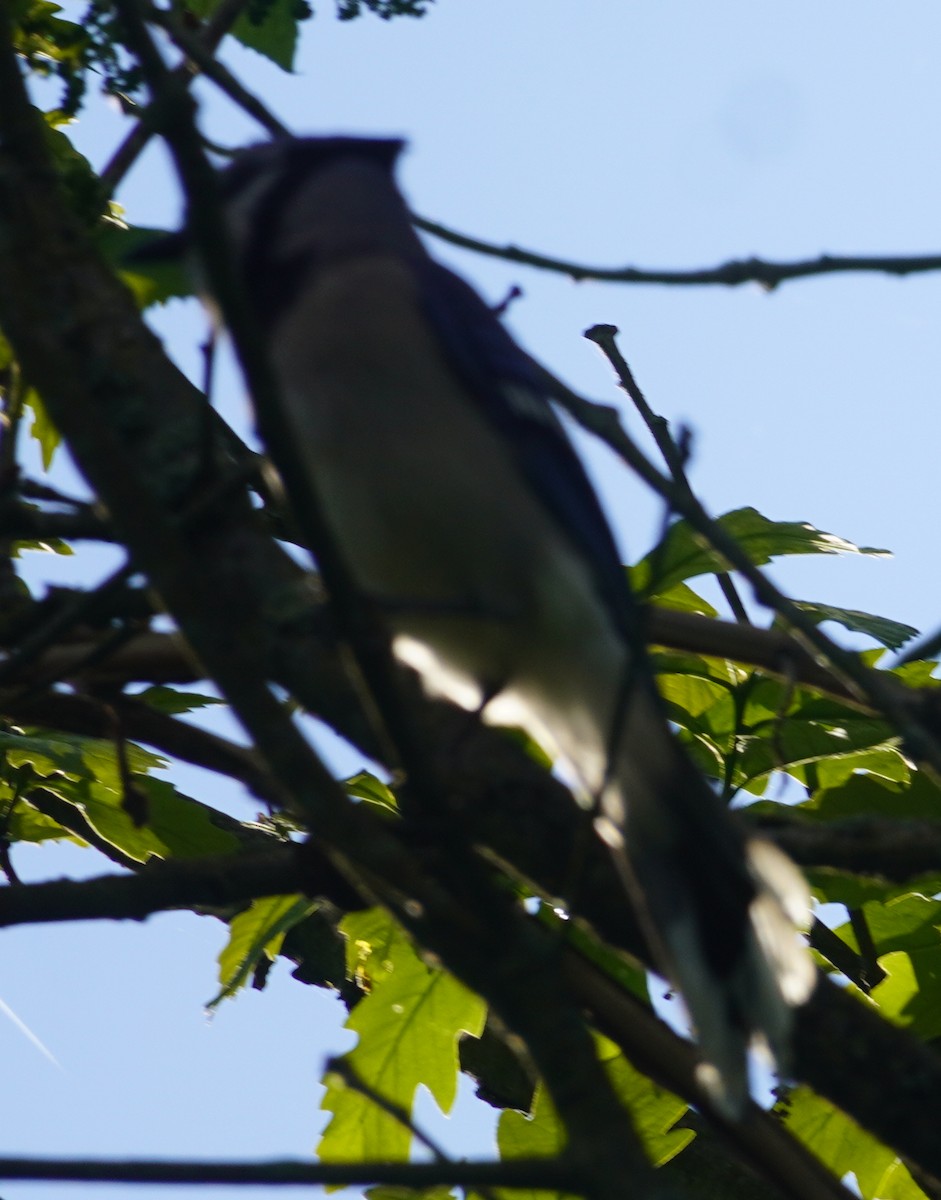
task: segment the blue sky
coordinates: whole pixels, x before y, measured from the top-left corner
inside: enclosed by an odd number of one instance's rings
[[[232,47],[224,56],[236,72],[296,132],[394,133],[411,139],[401,178],[416,211],[469,233],[591,263],[696,268],[738,257],[805,258],[822,253],[937,252],[941,175],[936,129],[941,99],[941,9],[926,0],[895,7],[849,0],[781,5],[666,0],[656,5],[554,0],[439,0],[423,21],[336,23],[326,1],[305,30],[295,76],[284,76],[253,53]],[[867,274],[786,284],[775,292],[582,284],[437,245],[432,248],[495,300],[521,285],[509,322],[528,349],[579,390],[608,404],[619,401],[607,366],[580,332],[599,320],[622,327],[622,347],[655,409],[695,431],[692,480],[713,512],[751,503],[773,519],[803,519],[863,544],[892,548],[894,559],[821,559],[788,563],[773,573],[794,596],[878,612],[929,630],[941,622],[935,555],[935,465],[939,443],[938,274],[902,280]],[[5,931],[0,997],[44,1041],[59,1067],[0,1014],[0,1047],[7,1077],[3,1152],[167,1156],[304,1155],[312,1149],[319,1124],[317,1080],[323,1058],[347,1046],[339,1005],[276,968],[266,993],[245,995],[205,1020],[223,928],[209,919],[169,913],[139,927],[99,925]],[[583,442],[628,558],[642,555],[661,519],[660,508],[599,448]],[[173,225],[179,206],[164,154],[153,149],[119,195],[133,223]],[[154,317],[173,355],[195,371],[200,330],[191,309],[173,304]],[[209,135],[231,146],[261,137],[253,123],[200,84]],[[126,124],[96,102],[74,137],[99,167],[107,160]],[[89,855],[47,849],[20,856],[24,874],[39,878],[88,869]],[[466,1102],[443,1135],[452,1146],[481,1148],[490,1118]],[[4,1186],[4,1200],[98,1197],[100,1188]],[[224,373],[219,391],[223,410],[247,426],[236,379]],[[49,568],[49,572],[104,573],[104,558]],[[208,779],[188,772],[183,786],[213,802]],[[244,816],[254,807],[237,795],[228,799]]]

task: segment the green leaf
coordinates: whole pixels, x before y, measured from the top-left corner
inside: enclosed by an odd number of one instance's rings
[[[346,915],[339,926],[347,944],[345,952],[347,976],[356,980],[366,992],[389,979],[394,969],[394,957],[404,944],[408,949],[403,952],[406,956],[411,946],[398,923],[382,908],[373,908]]]
[[[51,817],[39,811],[30,804],[27,798],[21,798],[17,803],[6,827],[8,840],[13,844],[22,842],[39,843],[50,840],[63,841],[67,840],[79,845],[88,844],[70,830],[66,829]]]
[[[772,771],[785,769],[803,782],[804,776],[799,767],[815,763],[820,784],[838,784],[858,770],[878,770],[893,779],[908,780],[910,770],[894,730],[883,721],[859,713],[834,701],[812,697],[786,716],[755,720],[737,733],[739,750],[735,783],[757,790]],[[774,681],[768,681],[773,687],[781,687]]]
[[[778,522],[770,520],[751,507],[735,510],[717,518],[717,524],[734,537],[754,565],[764,565],[776,557],[787,555],[850,553],[880,556],[888,555],[888,551],[861,547],[835,535],[823,532],[806,522]],[[699,575],[720,573],[728,569],[727,563],[684,519],[672,525],[663,540],[633,569],[632,580],[636,591],[644,598],[662,594],[685,580]]]
[[[307,896],[287,895],[255,899],[248,908],[229,922],[229,938],[218,958],[221,990],[206,1006],[211,1011],[225,999],[234,996],[245,984],[263,956],[273,961],[279,952],[286,933],[308,915],[317,905]]]
[[[881,957],[893,951],[903,951],[914,954],[937,947],[939,943],[938,933],[941,928],[941,902],[910,891],[884,903],[873,903],[865,905],[864,914],[877,956]],[[856,937],[848,923],[835,931],[854,948],[858,950]]]
[[[46,777],[59,773],[74,779],[93,778],[114,789],[121,787],[121,778],[114,746],[110,741],[57,732],[44,731],[15,733],[0,730],[0,753],[4,753],[9,764],[15,766],[30,765],[38,775]],[[127,763],[132,771],[141,772],[165,765],[163,758],[133,743],[126,743]]]
[[[786,1126],[839,1178],[850,1173],[855,1175],[863,1200],[924,1200],[924,1195],[914,1182],[907,1170],[893,1152],[858,1126],[851,1119],[805,1087],[799,1087],[790,1093],[786,1101],[775,1106],[775,1112],[784,1119]]]
[[[527,1116],[512,1110],[505,1111],[498,1122],[497,1142],[501,1158],[556,1158],[565,1150],[566,1140],[563,1125],[543,1085],[536,1090],[531,1114]],[[509,1191],[500,1189],[497,1194],[507,1200],[568,1200],[576,1194],[556,1190],[516,1189]]]
[[[630,1113],[632,1123],[654,1165],[658,1167],[677,1155],[695,1136],[694,1131],[673,1128],[687,1110],[687,1104],[671,1093],[660,1088],[631,1065],[617,1046],[605,1038],[597,1036],[599,1057],[618,1095]],[[556,1157],[564,1150],[566,1141],[563,1126],[545,1088],[541,1086],[537,1091],[531,1117],[509,1110],[503,1113],[498,1124],[497,1142],[502,1158]],[[509,1200],[558,1200],[569,1193],[522,1189],[499,1192]]]
[[[155,710],[168,715],[176,715],[224,703],[220,699],[192,692],[184,691],[162,685],[152,685],[134,696],[135,700],[142,701]]]
[[[231,852],[239,847],[234,835],[214,824],[215,811],[180,793],[169,782],[149,776],[144,772],[163,765],[165,760],[133,743],[126,743],[124,749],[134,789],[140,794],[147,811],[147,824],[137,827],[124,808],[125,788],[114,745],[109,741],[59,733],[0,733],[0,749],[9,767],[29,767],[47,789],[77,807],[100,836],[136,861],[145,862],[152,857],[194,857]]]
[[[878,1004],[886,1016],[911,1029],[924,1040],[931,1040],[941,1035],[941,901],[910,891],[892,898],[864,903],[862,911],[880,965],[887,975],[870,993],[870,1000]],[[860,951],[856,935],[849,922],[834,930],[854,951]]]
[[[163,253],[163,247],[168,241],[168,231],[144,227],[129,227],[111,222],[103,227],[97,237],[99,247],[132,291],[139,306],[143,308],[175,298],[185,298],[195,294],[191,276],[182,257]]]
[[[369,1200],[447,1200],[454,1197],[453,1189],[443,1186],[419,1189],[409,1188],[402,1186],[380,1185],[365,1189],[364,1196]]]
[[[43,540],[29,539],[18,539],[11,544],[11,556],[18,559],[23,552],[33,552],[52,553],[68,557],[74,555],[74,550],[69,543],[59,538],[48,538]]]
[[[50,469],[55,453],[61,441],[59,433],[49,417],[47,411],[35,389],[29,388],[25,397],[25,404],[31,410],[33,418],[30,428],[30,435],[39,445],[42,464],[45,471]]]
[[[143,797],[147,812],[147,823],[138,827],[123,808],[124,788],[111,788],[93,779],[69,780],[54,776],[43,782],[45,787],[78,807],[99,836],[136,861],[146,862],[151,858],[197,858],[207,855],[228,853],[238,848],[234,835],[213,824],[213,811],[180,793],[167,781],[145,776],[134,776],[134,786]]]
[[[218,815],[214,809],[177,790],[169,781],[148,776],[134,776],[135,786],[144,793],[148,812],[148,827],[165,849],[162,856],[188,859],[236,852],[241,846],[235,834],[217,824]]]
[[[692,613],[712,618],[718,617],[718,610],[684,583],[679,583],[668,589],[651,594],[647,594],[642,598],[647,602],[655,603],[660,607],[676,611]],[[629,569],[629,576],[632,587],[637,591],[641,590],[639,584],[635,582],[636,569]]]
[[[46,113],[47,119],[63,118],[73,115],[80,106],[85,90],[85,71],[90,49],[89,38],[84,25],[63,19],[57,15],[63,11],[60,5],[40,0],[31,2],[19,2],[12,5],[15,22],[12,32],[13,47],[31,72],[40,77],[57,76],[64,87],[55,116]]]
[[[399,811],[397,798],[390,788],[371,772],[362,770],[355,775],[343,781],[343,786],[349,795],[376,806],[385,811],[397,815]]]
[[[310,18],[312,10],[305,0],[253,0],[235,23],[231,32],[242,44],[266,57],[287,72],[292,72],[299,33],[299,23]],[[190,0],[188,8],[199,17],[209,17],[219,6],[220,0]]]
[[[901,782],[864,775],[856,775],[837,787],[819,789],[811,799],[801,805],[801,812],[813,819],[829,821],[859,816],[886,816],[924,820],[937,819],[941,806],[941,790],[923,772],[911,776],[911,782],[906,786]]]
[[[461,1033],[481,1034],[486,1012],[482,1001],[446,972],[428,966],[418,957],[404,932],[392,928],[384,913],[360,914],[345,918],[340,929],[363,950],[364,936],[376,938],[375,951],[382,956],[382,969],[373,973],[373,979],[382,982],[355,1006],[346,1026],[359,1035],[359,1043],[343,1060],[368,1089],[410,1112],[418,1084],[426,1086],[442,1111],[448,1113],[455,1099],[458,1069],[457,1041]],[[400,1123],[334,1074],[327,1074],[327,1091],[321,1106],[334,1114],[317,1149],[322,1161],[346,1162],[367,1159],[402,1161],[408,1158],[411,1135]]]
[[[635,1069],[617,1046],[606,1038],[599,1038],[599,1054],[617,1094],[630,1112],[633,1124],[653,1165],[660,1166],[671,1160],[696,1137],[694,1131],[686,1129],[675,1129],[676,1122],[689,1110],[686,1102],[667,1090],[661,1088]]]
[[[744,678],[745,673],[727,661],[686,654],[657,652],[652,655],[659,690],[666,701],[692,716],[698,716],[712,708],[716,703],[727,700],[731,692]]]
[[[918,635],[919,630],[906,624],[860,611],[804,601],[796,602],[796,606],[818,623],[832,621],[840,624],[851,631],[865,634],[873,638],[888,649],[897,650],[907,641]]]
[[[941,1036],[941,946],[935,929],[935,944],[912,953],[897,951],[880,957],[879,964],[886,973],[886,977],[870,992],[870,998],[878,1004],[884,1015],[909,1028],[923,1040],[929,1041]]]

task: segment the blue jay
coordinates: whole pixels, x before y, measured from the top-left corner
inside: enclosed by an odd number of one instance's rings
[[[392,171],[404,144],[398,140],[338,137],[277,140],[245,150],[221,176],[223,203],[236,264],[267,345],[282,404],[323,510],[353,577],[387,615],[396,656],[419,672],[427,689],[499,723],[521,726],[568,765],[596,809],[596,825],[624,869],[666,973],[681,989],[703,1052],[702,1080],[728,1113],[739,1112],[747,1095],[746,1049],[762,1041],[780,1061],[786,1056],[792,1008],[809,994],[814,973],[795,929],[809,901],[797,871],[771,845],[746,839],[670,732],[643,643],[642,626],[610,530],[585,471],[550,404],[544,375],[470,286],[430,257],[415,232]]]

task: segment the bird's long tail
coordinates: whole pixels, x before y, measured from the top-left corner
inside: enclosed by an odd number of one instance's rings
[[[603,798],[599,828],[613,849],[664,971],[681,990],[705,1060],[699,1076],[718,1106],[731,1117],[740,1114],[748,1095],[747,1052],[751,1046],[767,1048],[780,1068],[786,1069],[794,1007],[804,1002],[812,989],[815,971],[798,929],[807,924],[810,893],[794,865],[770,843],[747,837],[672,736],[655,697],[634,694],[616,756],[616,767]]]

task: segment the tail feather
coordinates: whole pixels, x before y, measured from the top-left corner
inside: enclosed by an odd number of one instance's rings
[[[810,900],[805,881],[787,858],[768,842],[748,838],[672,737],[655,701],[649,705],[633,704],[613,781],[603,798],[601,832],[612,845],[625,879],[647,925],[652,946],[666,974],[680,989],[705,1058],[698,1075],[719,1108],[731,1118],[740,1115],[748,1095],[747,1053],[750,1048],[766,1048],[780,1068],[786,1070],[794,1007],[804,1002],[813,988],[814,970],[806,947],[796,932],[807,922]]]

